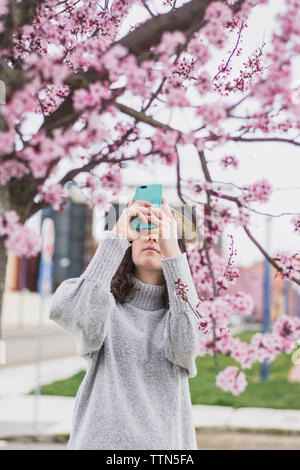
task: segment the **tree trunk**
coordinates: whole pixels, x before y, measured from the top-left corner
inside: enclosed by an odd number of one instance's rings
[[[5,241],[4,237],[0,237],[0,341],[2,337],[2,317],[3,297],[5,285],[6,271],[7,261],[8,257],[6,249],[4,245],[4,241]]]

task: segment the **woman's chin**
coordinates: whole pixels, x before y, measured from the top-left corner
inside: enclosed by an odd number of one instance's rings
[[[149,256],[147,255],[143,257],[142,264],[144,265],[151,266],[159,268],[161,265],[159,256],[155,256],[151,255]]]

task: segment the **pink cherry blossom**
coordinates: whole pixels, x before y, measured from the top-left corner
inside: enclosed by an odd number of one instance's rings
[[[230,21],[231,21],[232,17],[233,16],[232,11],[229,7],[224,4],[223,4],[218,1],[212,1],[208,6],[205,11],[205,14],[204,19],[214,23],[221,24],[221,23],[225,24]]]
[[[182,89],[172,89],[169,93],[167,98],[167,102],[168,107],[172,108],[173,107],[180,107],[189,106],[191,102],[187,99],[185,91]]]
[[[294,224],[294,232],[298,233],[299,235],[300,233],[300,215],[296,215],[298,216],[294,216],[291,220],[292,224]]]
[[[220,122],[221,121],[226,118],[226,112],[224,107],[220,104],[216,103],[211,103],[213,104],[208,104],[199,106],[197,109],[197,114],[202,116],[204,124],[211,125],[209,126],[215,127],[213,126],[218,126]]]
[[[238,210],[238,216],[235,217],[235,225],[239,225],[244,226],[249,224],[250,218],[250,214],[243,208],[239,207]]]
[[[0,216],[0,236],[7,235],[8,235],[18,227],[19,223],[19,215],[14,210],[10,210],[5,212],[4,213],[4,214]]]
[[[107,189],[112,191],[112,195],[116,195],[117,194],[121,191],[122,185],[122,178],[121,173],[119,168],[116,172],[116,170],[110,169],[109,171],[100,177],[100,181],[102,189]]]
[[[111,91],[106,86],[99,82],[97,82],[90,85],[89,91],[81,89],[75,91],[73,100],[74,110],[78,110],[86,108],[92,108],[100,104],[102,104],[102,100],[109,99],[111,95]]]
[[[247,186],[243,188],[245,192],[244,193],[240,198],[241,202],[244,204],[250,202],[256,201],[263,202],[267,202],[269,199],[273,191],[272,185],[266,179],[262,179],[262,180],[256,182],[251,185]]]
[[[0,149],[1,153],[7,152],[11,152],[13,150],[14,146],[15,137],[15,133],[11,128],[10,130],[6,132],[0,131]]]
[[[170,131],[163,129],[157,129],[155,133],[151,138],[152,144],[152,151],[158,150],[160,153],[160,158],[164,157],[167,164],[170,165],[177,161],[177,153],[175,148],[176,142],[178,138],[178,133],[175,131]]]
[[[244,372],[238,370],[238,368],[234,366],[228,366],[216,376],[216,385],[223,390],[231,393],[236,396],[240,395],[245,389],[248,383]]]
[[[204,26],[202,30],[203,32],[206,36],[209,42],[214,46],[219,49],[223,48],[228,38],[224,29],[220,28],[219,24],[213,22],[209,22]]]
[[[167,31],[163,33],[159,46],[157,46],[156,50],[159,54],[166,53],[171,56],[175,51],[178,45],[180,44],[184,44],[186,40],[185,36],[181,31],[177,31],[169,32]]]
[[[0,168],[0,185],[4,185],[13,178],[19,179],[21,178],[26,174],[30,173],[30,169],[24,164],[20,162],[12,161],[8,160],[4,162],[3,163]]]
[[[275,276],[276,278],[279,274],[281,278],[286,278],[290,279],[296,272],[300,272],[300,253],[297,253],[293,255],[290,255],[287,251],[281,250],[282,251],[277,251],[274,256],[274,259],[281,269],[280,273],[276,272]]]
[[[227,168],[231,166],[235,168],[238,168],[238,161],[236,157],[231,155],[227,155],[227,156],[222,157],[220,162],[222,167]]]
[[[42,243],[42,237],[38,234],[27,227],[20,224],[14,231],[10,233],[8,237],[4,243],[7,250],[14,252],[17,256],[21,257],[23,256],[28,257],[32,257],[37,255],[41,251]]]
[[[39,194],[43,200],[49,203],[50,203],[54,210],[64,211],[63,210],[67,202],[66,198],[67,196],[67,191],[63,188],[61,184],[52,184],[48,187],[43,187],[43,185],[39,185],[38,188]]]
[[[209,60],[211,58],[211,54],[208,47],[202,42],[202,35],[198,33],[194,33],[193,37],[189,43],[187,50],[191,55],[194,55],[197,59],[197,63],[200,67],[201,66],[205,65]]]
[[[204,71],[198,76],[196,84],[197,89],[200,94],[205,94],[209,92],[213,91],[212,81],[212,77],[210,75],[207,71]]]

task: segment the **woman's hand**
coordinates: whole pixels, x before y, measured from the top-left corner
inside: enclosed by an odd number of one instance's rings
[[[130,222],[133,216],[137,216],[146,223],[148,223],[147,216],[151,214],[151,203],[146,201],[135,201],[133,196],[130,202],[129,201],[128,207],[123,210],[121,215],[116,223],[113,228],[112,231],[119,234],[124,237],[129,241],[133,241],[141,236],[141,232],[131,228]]]
[[[157,231],[159,237],[158,241],[162,255],[167,258],[177,256],[182,253],[179,246],[178,241],[178,228],[177,223],[172,213],[170,207],[166,204],[164,196],[162,202],[161,209],[150,206],[151,213],[148,217],[148,221],[152,222],[158,226],[152,229],[143,229],[146,230]]]

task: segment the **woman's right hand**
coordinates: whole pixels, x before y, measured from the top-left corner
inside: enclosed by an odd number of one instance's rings
[[[119,234],[124,237],[129,241],[132,241],[140,237],[140,232],[132,228],[130,222],[133,216],[137,216],[146,223],[150,222],[148,221],[148,215],[151,215],[151,209],[152,204],[147,201],[135,201],[133,196],[130,202],[129,201],[128,207],[123,210],[121,215],[116,223],[112,229],[112,231]]]

